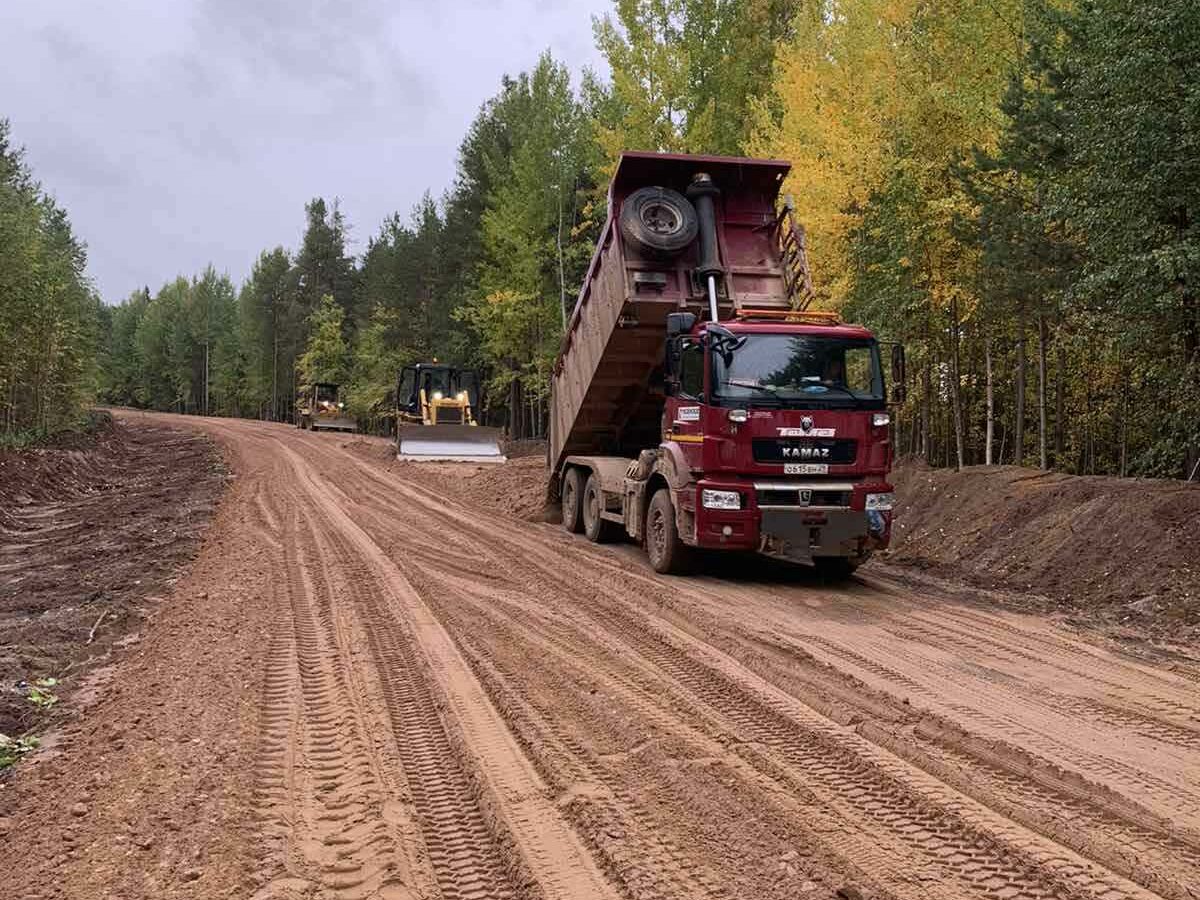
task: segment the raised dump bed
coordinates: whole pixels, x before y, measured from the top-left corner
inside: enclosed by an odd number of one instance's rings
[[[667,313],[689,310],[705,315],[709,307],[705,272],[691,204],[678,204],[678,195],[708,194],[713,197],[717,244],[714,270],[720,319],[729,318],[746,309],[784,310],[804,306],[810,287],[802,232],[786,207],[780,212],[779,189],[791,165],[781,161],[629,152],[622,155],[609,190],[607,220],[578,299],[553,374],[549,450],[552,472],[558,472],[567,456],[587,453],[629,458],[658,443],[664,399],[662,380]],[[708,174],[715,193],[692,186],[700,174]]]

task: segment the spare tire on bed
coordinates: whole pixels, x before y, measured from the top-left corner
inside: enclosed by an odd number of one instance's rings
[[[654,186],[639,189],[628,196],[622,204],[619,220],[619,225],[623,240],[644,253],[657,256],[674,255],[687,247],[696,239],[698,231],[698,218],[695,209],[689,200],[675,190]]]

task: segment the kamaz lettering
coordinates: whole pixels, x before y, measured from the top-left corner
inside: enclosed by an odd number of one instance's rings
[[[781,448],[783,459],[826,460],[831,458],[831,449],[827,447],[796,446],[785,446]]]

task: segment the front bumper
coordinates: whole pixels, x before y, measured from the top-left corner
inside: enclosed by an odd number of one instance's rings
[[[754,487],[745,483],[719,483],[702,481],[695,487],[695,544],[701,548],[747,550],[799,562],[810,562],[817,557],[840,557],[862,560],[875,550],[886,548],[890,540],[892,511],[865,510],[865,494],[890,491],[892,486],[884,484],[856,484],[850,493],[850,506],[804,506],[759,508]],[[735,510],[706,509],[701,504],[701,491],[705,489],[738,490],[743,498],[742,508]]]

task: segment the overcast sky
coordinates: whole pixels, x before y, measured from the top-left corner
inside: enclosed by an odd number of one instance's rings
[[[578,73],[585,66],[605,71],[592,39],[591,16],[611,9],[611,0],[351,0],[0,0],[0,118],[7,118],[36,175],[69,211],[75,231],[89,246],[89,272],[108,303],[145,284],[153,290],[177,274],[193,275],[210,262],[241,283],[259,251],[279,244],[297,248],[303,225],[303,204],[314,196],[339,197],[351,228],[351,251],[359,253],[388,213],[409,210],[427,188],[437,196],[452,182],[457,146],[480,105],[497,91],[501,75],[531,68],[546,47]]]

